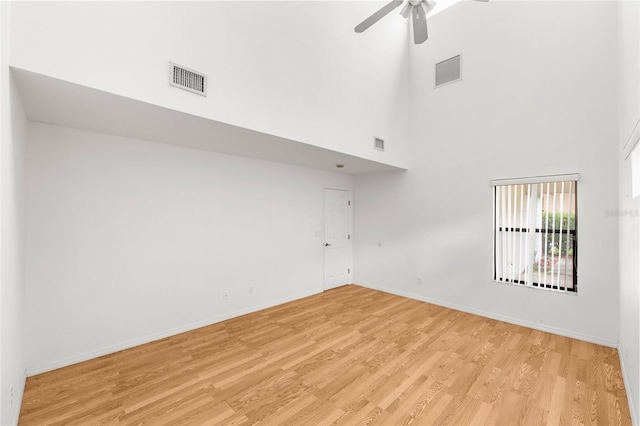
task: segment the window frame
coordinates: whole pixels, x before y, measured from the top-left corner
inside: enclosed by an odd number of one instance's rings
[[[578,190],[579,174],[566,174],[562,175],[542,176],[491,180],[493,213],[493,281],[530,288],[535,288],[568,294],[577,294],[578,281]],[[568,211],[567,225],[571,223],[571,214],[573,214],[574,228],[548,228],[549,222],[538,226],[535,220],[529,226],[530,220],[535,219],[538,206],[537,189],[521,196],[520,201],[526,200],[527,206],[526,213],[527,225],[522,224],[518,227],[514,226],[510,227],[508,222],[511,217],[511,213],[507,213],[507,222],[505,227],[504,218],[504,212],[500,213],[500,209],[504,209],[504,201],[498,207],[498,191],[500,187],[520,185],[532,185],[561,183],[572,182],[569,192],[562,190],[563,198],[565,193],[574,197],[573,210]],[[569,259],[568,250],[571,239],[572,281],[570,288],[567,284],[565,273],[565,285],[560,285],[560,272],[558,268],[558,283],[553,282],[553,265],[552,269],[552,283],[535,282],[536,275],[535,264],[539,265],[541,253],[537,255],[532,248],[536,240],[529,237],[532,232],[536,234],[541,234],[541,240],[548,243],[548,238],[555,239],[555,234],[565,235],[567,239],[565,262]],[[518,248],[508,249],[518,254],[518,263],[521,268],[522,253],[528,253],[524,260],[524,270],[516,276],[509,277],[508,274],[500,273],[500,264],[508,266],[504,259],[505,248],[500,245],[499,239],[504,232],[516,232],[520,235],[510,238],[510,244]],[[521,279],[521,273],[530,274],[531,281]],[[562,259],[562,246],[557,258]],[[525,211],[524,206],[520,205],[521,213]],[[554,197],[558,190],[554,187]],[[514,198],[514,217],[516,215]],[[515,267],[515,256],[512,262]],[[531,203],[535,196],[535,203]],[[524,216],[520,215],[520,222]],[[512,195],[516,197],[517,191]],[[545,275],[547,270],[545,266]]]

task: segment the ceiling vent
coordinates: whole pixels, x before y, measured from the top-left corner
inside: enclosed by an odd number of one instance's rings
[[[461,80],[461,60],[460,55],[458,55],[436,64],[435,77],[435,86],[438,87]]]
[[[170,85],[195,93],[199,94],[203,96],[207,96],[207,76],[198,72],[170,62]]]
[[[374,137],[374,148],[381,151],[384,151],[384,140],[376,137]]]

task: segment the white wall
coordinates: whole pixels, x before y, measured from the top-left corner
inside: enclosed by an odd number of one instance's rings
[[[463,2],[430,19],[430,41],[410,49],[412,128],[409,171],[356,177],[355,216],[355,282],[464,310],[613,346],[618,340],[618,222],[604,213],[617,207],[616,4],[603,2]],[[492,194],[489,179],[555,174],[581,173],[578,196],[579,228],[579,291],[575,296],[492,282]],[[462,54],[462,82],[434,89],[434,64],[457,54]]]
[[[619,345],[620,357],[632,413],[636,426],[640,420],[640,357],[639,353],[640,337],[640,311],[639,307],[640,289],[640,198],[631,198],[631,159],[626,160],[622,150],[632,134],[633,129],[640,120],[640,2],[620,2],[618,14],[620,35],[619,42],[620,119],[619,124],[619,214],[617,218],[619,224],[620,264],[620,340]]]
[[[23,248],[24,216],[23,198],[24,190],[24,153],[26,120],[20,100],[11,78],[8,66],[11,5],[5,2],[0,2],[0,93],[2,93],[0,108],[0,424],[7,425],[16,424],[25,381],[23,344],[24,300]],[[13,398],[11,398],[10,387],[13,387]]]
[[[43,371],[289,300],[319,292],[322,288],[322,214],[323,184],[351,188],[353,177],[344,175],[168,145],[29,122],[27,152],[27,218],[26,357],[30,375]],[[229,292],[229,300],[223,301],[222,292]]]
[[[12,48],[12,65],[24,69],[158,105],[246,128],[401,167],[407,164],[407,71],[408,61],[407,22],[400,17],[383,20],[365,34],[355,34],[353,27],[380,6],[374,2],[245,1],[175,2],[20,2],[14,5]],[[168,85],[168,61],[203,72],[209,76],[208,97],[200,97]],[[373,136],[386,138],[386,152],[373,149]]]

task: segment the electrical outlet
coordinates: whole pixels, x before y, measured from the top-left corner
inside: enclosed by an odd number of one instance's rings
[[[249,294],[253,294],[253,286],[249,286]]]
[[[13,385],[10,385],[9,393],[10,395],[10,405],[12,408],[13,404],[13,397],[14,399],[13,392]]]
[[[417,278],[417,285],[422,285],[422,278]]]
[[[229,294],[227,292],[223,292],[222,296],[223,300],[226,300],[224,301],[228,300]]]

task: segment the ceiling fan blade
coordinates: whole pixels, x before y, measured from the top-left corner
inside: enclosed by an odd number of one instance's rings
[[[422,7],[413,7],[412,16],[413,14],[413,20],[414,44],[420,44],[427,40],[428,38],[427,23],[425,11]]]
[[[437,3],[435,1],[431,0],[426,0],[421,3],[425,10],[425,13],[428,14],[434,9]],[[489,1],[487,0],[480,0],[483,1]]]
[[[410,2],[407,2],[403,8],[402,9],[400,13],[404,18],[408,18],[411,16],[411,12],[413,7]]]
[[[404,0],[393,0],[366,19],[361,23],[355,27],[355,32],[360,33],[367,29],[386,15],[402,4]]]

